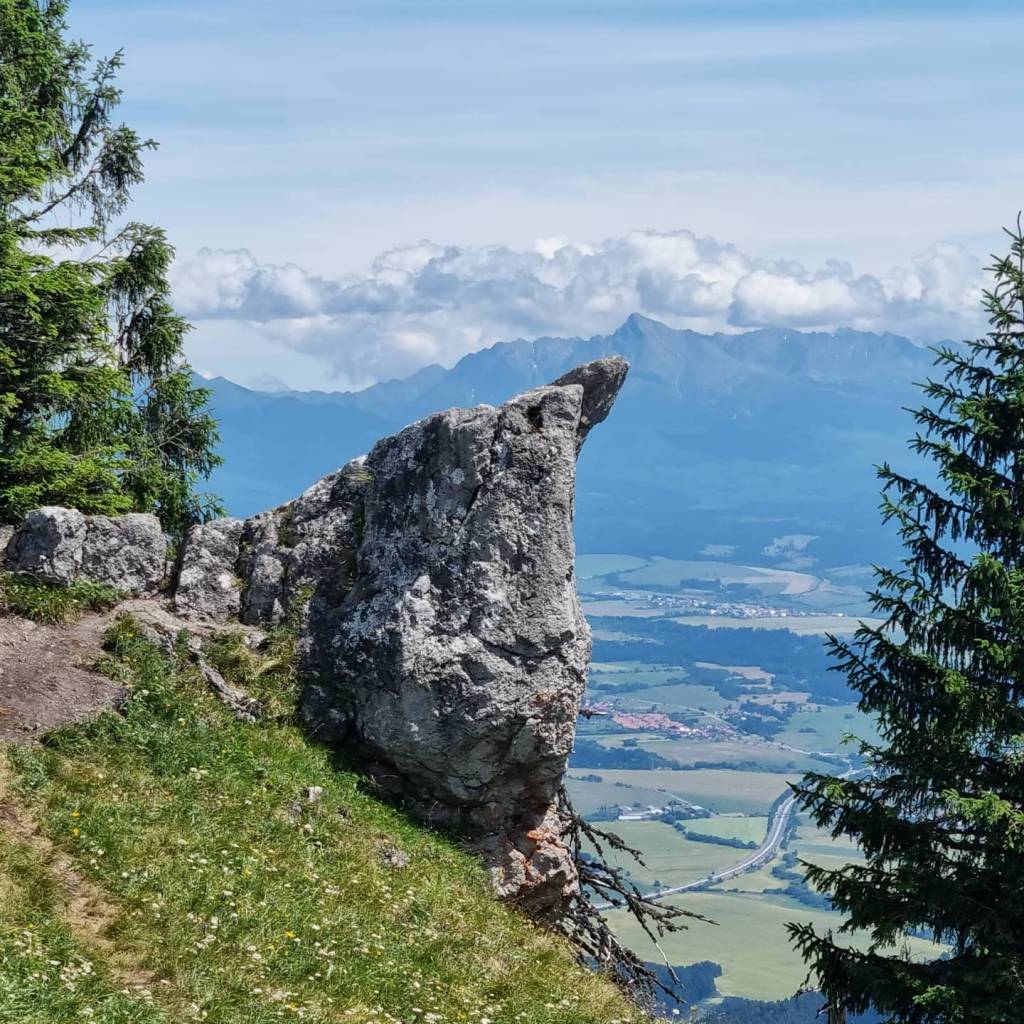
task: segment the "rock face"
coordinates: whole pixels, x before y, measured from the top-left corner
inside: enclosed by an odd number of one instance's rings
[[[58,507],[43,507],[30,512],[6,544],[6,568],[13,571],[30,573],[51,583],[65,586],[78,579],[110,585],[126,593],[148,596],[157,592],[164,575],[167,543],[161,527],[155,516],[147,514],[133,514],[115,517],[85,516],[77,510]]]
[[[572,522],[576,456],[588,429],[606,415],[626,375],[626,363],[613,357],[578,369],[554,385],[526,393],[497,408],[457,409],[434,415],[377,444],[365,461],[359,544],[350,588],[316,586],[303,633],[304,718],[323,737],[359,750],[361,760],[385,787],[423,818],[475,835],[488,858],[498,890],[521,899],[538,916],[554,915],[575,890],[576,877],[559,837],[556,798],[573,740],[592,642],[575,590]]]
[[[249,625],[272,626],[282,621],[296,604],[304,604],[317,588],[321,594],[341,594],[351,587],[362,512],[362,494],[368,478],[363,459],[357,459],[317,482],[298,498],[278,508],[246,521],[241,544],[240,574],[244,582],[241,617]]]

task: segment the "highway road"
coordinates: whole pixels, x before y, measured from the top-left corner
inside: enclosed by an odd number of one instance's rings
[[[732,878],[750,869],[760,866],[773,858],[776,854],[786,834],[795,805],[795,797],[789,796],[779,807],[773,818],[771,826],[763,843],[745,859],[729,868],[681,886],[666,888],[648,894],[648,899],[657,900],[680,893],[697,889],[708,883],[718,883]]]
[[[655,901],[677,894],[698,889],[710,883],[716,883],[730,879],[752,868],[762,865],[774,857],[785,836],[795,805],[795,797],[790,796],[779,807],[773,818],[768,834],[761,845],[740,862],[724,870],[682,885],[660,889],[646,895],[647,899]],[[614,905],[604,901],[594,907],[601,911],[614,909]]]
[[[789,796],[778,808],[772,820],[770,828],[763,843],[748,856],[738,863],[726,869],[679,886],[660,889],[646,895],[647,899],[655,901],[677,894],[695,890],[707,885],[728,880],[752,868],[760,866],[769,861],[775,856],[785,837],[795,806],[796,801],[794,796]],[[851,766],[840,778],[847,778],[860,773],[864,769],[856,769]],[[602,910],[615,909],[613,904],[605,902],[596,905],[595,909]]]

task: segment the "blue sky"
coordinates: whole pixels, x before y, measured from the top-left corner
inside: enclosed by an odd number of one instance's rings
[[[102,51],[126,49],[124,119],[161,142],[133,215],[163,224],[180,250],[175,293],[198,325],[189,350],[198,368],[253,383],[271,376],[293,386],[358,386],[516,334],[608,330],[633,307],[681,325],[739,330],[771,318],[800,326],[890,327],[925,339],[970,330],[981,262],[1000,242],[998,229],[1024,204],[1024,129],[1018,65],[1024,18],[1020,3],[719,2],[410,0],[270,2],[72,0],[72,29]]]

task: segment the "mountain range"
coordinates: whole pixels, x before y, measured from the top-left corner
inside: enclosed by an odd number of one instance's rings
[[[880,524],[874,466],[884,461],[915,472],[923,469],[905,448],[915,428],[906,407],[921,403],[917,383],[933,374],[934,352],[900,336],[845,330],[822,334],[771,328],[740,334],[700,335],[634,314],[613,334],[588,338],[545,338],[504,342],[465,357],[449,370],[432,364],[404,380],[381,383],[360,392],[257,392],[218,377],[206,382],[221,428],[224,463],[211,482],[233,515],[246,516],[291,498],[321,476],[369,449],[376,440],[440,408],[500,402],[521,391],[548,383],[573,366],[611,353],[625,356],[632,368],[610,421],[587,441],[579,465],[576,538],[580,551],[664,555],[684,559],[718,556],[753,564],[794,567],[840,566],[894,558],[898,539]]]

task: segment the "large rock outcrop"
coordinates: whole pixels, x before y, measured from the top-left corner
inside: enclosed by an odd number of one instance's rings
[[[557,918],[578,888],[577,875],[563,842],[558,797],[574,735],[592,644],[575,588],[573,518],[576,458],[589,430],[607,416],[628,370],[625,361],[614,356],[581,366],[550,385],[519,395],[503,405],[441,411],[378,443],[370,453],[319,481],[292,502],[247,520],[223,519],[195,526],[184,539],[170,590],[177,615],[210,624],[237,621],[269,628],[291,617],[300,623],[303,719],[322,739],[340,746],[391,795],[419,817],[469,837],[488,863],[497,890],[539,917]],[[68,509],[41,509],[30,514],[8,544],[8,566],[64,583],[83,576],[142,594],[152,593],[163,574],[164,539],[153,516],[87,517]]]
[[[468,832],[482,843],[499,890],[524,900],[536,914],[556,913],[577,882],[561,842],[556,800],[570,752],[591,649],[590,634],[576,594],[572,527],[576,456],[587,431],[606,415],[626,375],[625,361],[613,358],[586,365],[552,385],[520,395],[499,408],[454,409],[430,417],[377,444],[363,464],[361,535],[349,588],[316,588],[303,633],[304,717],[323,736],[357,750],[379,782],[423,818]]]

